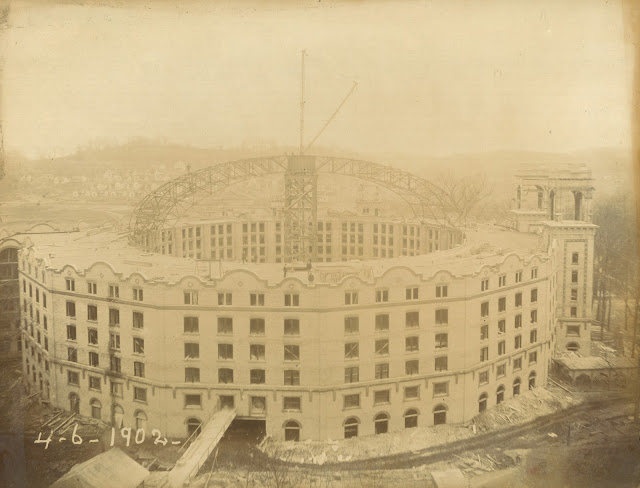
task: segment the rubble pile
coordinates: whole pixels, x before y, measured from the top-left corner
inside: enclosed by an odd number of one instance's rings
[[[383,457],[408,452],[417,452],[421,450],[469,438],[481,431],[495,430],[526,422],[540,416],[556,412],[578,403],[577,399],[560,391],[551,392],[543,388],[535,388],[486,411],[476,417],[471,425],[443,425],[411,428],[396,432],[341,440],[290,442],[281,442],[268,437],[259,446],[260,450],[270,457],[297,464],[313,464],[320,465]],[[460,468],[476,470],[493,469],[506,460],[475,460],[480,466],[475,463]]]
[[[518,424],[542,416],[554,413],[576,404],[579,401],[574,397],[568,394],[561,392],[551,392],[543,388],[535,388],[524,393],[506,402],[504,402],[482,413],[473,419],[478,431],[485,431],[494,430],[510,424]]]

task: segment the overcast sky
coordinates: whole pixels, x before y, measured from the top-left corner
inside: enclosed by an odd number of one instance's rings
[[[296,145],[298,140],[301,49],[307,49],[306,141],[311,139],[357,80],[358,88],[317,143],[362,152],[398,152],[432,155],[512,149],[562,152],[601,146],[630,147],[631,52],[623,43],[622,12],[616,0],[490,0],[484,1],[434,0],[417,2],[309,3],[305,9],[292,2],[269,5],[244,3],[242,8],[191,4],[175,7],[166,2],[131,7],[47,6],[14,3],[4,40],[3,111],[5,149],[21,151],[31,157],[71,153],[79,146],[97,142],[123,142],[132,137],[155,137],[203,147],[230,147],[244,142],[271,141],[279,145]]]

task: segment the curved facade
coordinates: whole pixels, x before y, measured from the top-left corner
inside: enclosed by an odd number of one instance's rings
[[[234,407],[239,418],[265,421],[267,434],[284,439],[334,439],[437,424],[469,422],[476,414],[547,380],[549,363],[555,350],[573,347],[588,351],[595,225],[582,221],[536,221],[536,233],[510,231],[489,226],[466,232],[464,244],[460,232],[434,224],[391,219],[363,214],[320,218],[314,212],[313,236],[305,229],[299,242],[313,243],[313,262],[293,262],[283,257],[284,229],[296,220],[229,218],[180,224],[173,228],[154,231],[153,252],[127,244],[121,234],[97,230],[12,236],[21,245],[17,262],[24,373],[30,387],[54,405],[121,426],[159,430],[169,437],[185,437],[219,407]]]

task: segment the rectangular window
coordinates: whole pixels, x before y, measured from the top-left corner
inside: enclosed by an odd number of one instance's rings
[[[198,292],[196,291],[184,291],[184,304],[187,305],[197,305],[198,303]]]
[[[98,353],[94,352],[89,352],[89,365],[95,367],[99,367],[99,357]]]
[[[218,334],[233,334],[233,319],[230,317],[218,317],[217,321],[218,327]]]
[[[444,298],[448,296],[448,286],[446,285],[440,285],[436,286],[436,297],[439,298]]]
[[[419,288],[417,287],[412,287],[410,288],[406,288],[406,299],[409,300],[414,300],[418,299],[418,292]]]
[[[72,371],[68,371],[68,384],[79,386],[79,373],[77,372]]]
[[[389,377],[389,365],[390,364],[386,363],[375,364],[375,379],[385,379]]]
[[[295,307],[299,306],[299,294],[285,294],[284,298],[284,302],[285,306],[291,307]]]
[[[378,314],[375,318],[375,327],[376,331],[388,331],[389,329],[389,315],[387,314]]]
[[[487,371],[483,371],[478,374],[479,381],[479,385],[484,385],[488,383],[489,381],[489,372]]]
[[[489,352],[488,347],[482,347],[480,351],[480,362],[483,362],[488,360],[489,358]]]
[[[480,339],[483,340],[487,340],[489,337],[489,326],[487,325],[482,325],[480,329]]]
[[[233,369],[227,368],[219,368],[218,373],[218,379],[219,383],[226,384],[230,384],[234,382],[234,376]]]
[[[498,378],[502,377],[506,375],[506,364],[501,364],[496,367],[496,377]]]
[[[97,306],[93,305],[88,305],[87,308],[87,320],[92,321],[97,321]]]
[[[114,356],[110,356],[110,370],[113,372],[120,373],[121,371],[121,358]]]
[[[199,343],[185,343],[184,346],[184,358],[187,359],[199,359]]]
[[[146,403],[147,399],[147,392],[146,388],[134,387],[134,400],[137,401]]]
[[[481,305],[481,317],[487,317],[489,314],[489,302],[482,302]]]
[[[196,383],[200,382],[200,369],[198,368],[190,367],[186,367],[185,370],[185,382],[188,383]]]
[[[518,371],[522,369],[522,358],[518,358],[513,360],[513,369],[514,371]]]
[[[374,394],[374,405],[387,404],[391,403],[390,402],[390,390],[383,390],[379,391],[375,391]]]
[[[199,333],[199,321],[198,317],[184,317],[184,332],[187,333]]]
[[[435,335],[435,347],[438,348],[447,348],[448,346],[448,334],[446,333],[440,333]]]
[[[265,370],[261,369],[251,369],[250,372],[250,383],[253,384],[263,384],[267,381],[266,380]]]
[[[185,407],[201,407],[202,401],[201,395],[197,394],[185,394],[184,399],[184,403]]]
[[[344,409],[353,408],[358,408],[360,405],[360,394],[351,394],[349,395],[344,395],[343,400],[343,407]]]
[[[359,344],[358,342],[354,342],[352,343],[345,343],[344,349],[345,351],[345,359],[357,359],[359,356]]]
[[[538,269],[536,268],[532,268],[531,271],[531,279],[536,279],[538,275]]]
[[[88,293],[91,294],[96,295],[97,293],[97,284],[94,282],[87,282],[88,288]]]
[[[577,318],[577,307],[574,306],[570,308],[570,316],[573,318]]]
[[[506,309],[506,297],[500,297],[498,301],[498,312],[504,312]]]
[[[143,289],[139,288],[133,288],[133,300],[142,302],[143,300]]]
[[[66,287],[67,291],[75,291],[75,280],[70,278],[67,278],[65,279],[66,283]]]
[[[74,325],[67,325],[67,340],[75,341],[76,339],[76,326]]]
[[[574,288],[572,289],[571,290],[571,301],[577,301],[578,299],[578,289]]]
[[[447,371],[448,369],[448,358],[447,356],[443,356],[441,357],[436,357],[435,360],[435,370],[438,371]]]
[[[576,337],[580,336],[580,326],[578,325],[568,325],[567,328],[567,336],[576,336]]]
[[[110,387],[110,391],[112,395],[118,397],[122,397],[123,395],[123,384],[121,383],[115,382],[111,382]]]
[[[98,330],[96,329],[91,328],[87,330],[88,334],[88,344],[93,345],[98,345]]]
[[[487,291],[489,288],[489,279],[483,279],[481,282],[481,291]]]
[[[110,348],[115,350],[119,350],[120,348],[120,334],[116,333],[110,333]]]
[[[419,386],[413,386],[409,387],[405,387],[404,390],[404,399],[407,400],[418,399],[419,397]]]
[[[250,295],[250,305],[253,306],[264,306],[265,301],[264,300],[264,294],[260,293],[253,293],[251,294]]]
[[[518,292],[520,293],[516,293],[515,298],[515,306],[517,307],[521,307],[522,305],[522,293]]]
[[[232,305],[232,293],[218,293],[218,304],[219,306]]]
[[[300,372],[297,370],[284,370],[284,384],[287,385],[291,386],[295,386],[300,384]]]
[[[579,264],[579,253],[575,252],[573,253],[572,254],[572,264],[574,265]]]
[[[571,274],[571,282],[574,283],[578,283],[578,272],[577,270],[573,270]]]
[[[345,305],[353,305],[358,304],[358,292],[345,292]]]
[[[300,324],[298,319],[285,319],[284,322],[284,334],[287,335],[300,335]]]
[[[119,298],[119,286],[115,285],[109,285],[108,290],[108,294],[109,298]]]
[[[504,334],[506,331],[506,320],[503,319],[498,321],[498,334]]]
[[[265,333],[265,319],[261,318],[251,318],[250,321],[250,334],[253,335],[264,335]]]
[[[345,317],[344,322],[345,335],[346,334],[354,334],[359,332],[359,318],[357,317]]]
[[[351,383],[358,382],[359,380],[359,367],[355,366],[357,367],[349,367],[345,368],[345,383]]]
[[[498,344],[498,355],[504,355],[506,351],[506,345],[505,341],[500,341]]]
[[[449,383],[448,381],[446,382],[439,382],[433,383],[433,392],[434,396],[444,396],[448,395],[449,389]]]
[[[68,347],[68,361],[73,362],[77,362],[77,349],[73,347]]]
[[[419,360],[409,360],[405,362],[405,374],[408,375],[414,375],[419,374]]]
[[[134,374],[135,376],[144,378],[145,376],[145,364],[141,362],[135,361],[134,364]]]
[[[120,318],[119,309],[109,308],[109,325],[112,326],[119,326],[120,324]]]
[[[228,344],[220,343],[222,344],[218,344],[218,359],[225,360],[229,360],[233,359],[233,344]]]
[[[532,329],[530,332],[530,343],[534,343],[537,342],[537,331],[536,329]]]
[[[530,292],[530,302],[532,303],[536,303],[538,298],[538,293],[537,295],[538,290],[534,288]]]
[[[284,361],[300,361],[300,345],[295,345],[289,344],[284,346]]]
[[[529,353],[529,364],[536,364],[537,362],[537,352],[535,351]]]
[[[43,303],[43,307],[46,308],[47,308],[47,296],[45,292],[44,291],[42,295]]]
[[[517,271],[515,274],[515,281],[516,283],[520,283],[522,280],[522,271]]]
[[[514,348],[517,349],[521,348],[522,344],[522,339],[521,335],[517,335],[514,339]]]
[[[134,337],[133,340],[133,352],[137,354],[144,354],[144,338]]]
[[[518,329],[522,327],[522,316],[519,314],[514,316],[514,325],[515,329]]]
[[[499,276],[499,287],[502,287],[506,286],[506,275],[501,275],[503,276]]]
[[[533,310],[530,312],[530,316],[531,322],[532,324],[537,323],[537,310]]]
[[[66,304],[66,316],[69,317],[75,318],[76,316],[75,302],[67,301]]]
[[[133,328],[139,329],[143,329],[144,327],[144,316],[142,312],[133,312],[132,316],[132,320]]]
[[[283,397],[283,410],[288,411],[301,411],[301,397]]]
[[[101,389],[101,379],[98,377],[89,376],[89,387],[91,390],[100,391]]]
[[[418,327],[419,325],[419,312],[415,311],[411,312],[406,312],[405,317],[405,323],[407,328],[411,328]]]
[[[419,349],[419,337],[417,336],[409,336],[411,337],[406,337],[405,342],[405,348],[406,352],[417,352]]]
[[[389,353],[389,339],[378,339],[375,343],[375,350],[376,356],[387,356]]]
[[[381,290],[376,290],[376,302],[380,303],[383,302],[388,302],[388,290],[386,289],[379,289]]]
[[[444,325],[448,324],[448,309],[438,309],[436,310],[435,311],[435,321],[436,325]]]

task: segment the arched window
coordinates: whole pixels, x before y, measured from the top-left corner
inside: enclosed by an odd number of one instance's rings
[[[344,421],[344,435],[345,439],[358,436],[358,431],[359,421],[356,417],[351,417]]]
[[[72,413],[79,414],[79,408],[80,400],[79,396],[75,393],[70,393],[69,395],[70,407],[70,412]]]
[[[101,404],[99,400],[94,398],[90,400],[91,414],[92,418],[100,420],[101,418]]]
[[[566,349],[569,351],[577,352],[579,349],[579,344],[575,342],[571,342],[567,344]]]
[[[516,378],[513,383],[513,396],[516,396],[520,394],[520,386],[521,382],[520,378]]]
[[[496,396],[496,403],[499,404],[504,401],[504,395],[505,389],[504,385],[500,385],[497,389]]]
[[[446,424],[447,409],[446,405],[442,404],[440,404],[433,408],[434,421],[434,425]]]
[[[480,413],[486,410],[487,406],[488,394],[484,391],[480,396],[478,402],[478,408]]]
[[[285,441],[294,441],[296,442],[300,440],[300,432],[301,428],[299,423],[293,420],[287,421],[284,426]]]
[[[196,437],[200,434],[201,430],[201,426],[202,422],[197,418],[192,417],[192,418],[187,419],[187,436],[190,437],[195,433],[195,437]]]
[[[418,426],[418,411],[415,409],[408,409],[404,414],[405,428],[413,428]]]
[[[389,418],[388,414],[384,413],[380,413],[376,415],[374,420],[375,426],[375,433],[377,434],[388,433],[388,422]]]
[[[528,385],[530,390],[534,388],[535,388],[536,377],[536,373],[535,371],[531,371],[530,375],[529,373]]]
[[[139,410],[134,413],[136,430],[141,429],[146,431],[147,421],[147,416],[145,412],[141,410]]]
[[[118,404],[114,404],[112,408],[112,423],[115,428],[122,428],[124,425],[124,411],[122,407]]]

